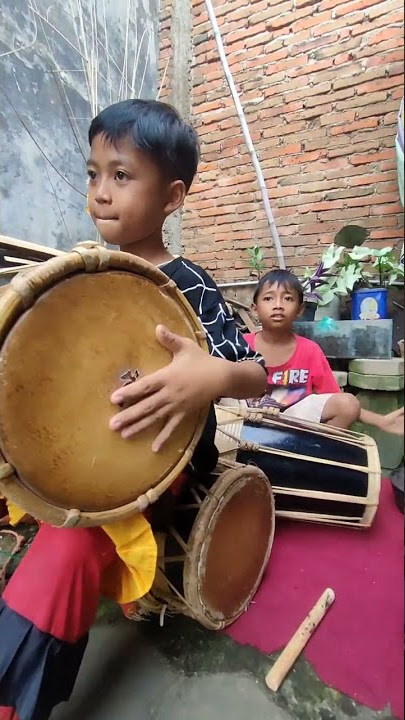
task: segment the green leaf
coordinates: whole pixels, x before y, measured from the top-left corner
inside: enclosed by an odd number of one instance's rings
[[[321,307],[322,306],[329,304],[333,299],[336,293],[332,289],[327,292],[323,294],[318,303]]]
[[[348,253],[349,258],[353,260],[363,260],[368,257],[372,256],[372,250],[369,248],[365,248],[356,246],[353,249],[350,253]]]
[[[324,269],[328,270],[335,266],[339,260],[341,256],[344,249],[343,247],[337,247],[332,243],[322,255],[321,261],[324,265]]]
[[[336,235],[334,239],[334,243],[339,246],[349,249],[352,249],[356,246],[361,246],[368,239],[369,233],[367,229],[357,225],[347,225],[340,230]]]

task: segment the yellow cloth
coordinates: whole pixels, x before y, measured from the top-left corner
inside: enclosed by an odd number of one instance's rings
[[[143,515],[139,513],[122,520],[103,526],[104,530],[114,543],[118,557],[116,562],[103,580],[103,594],[121,604],[129,603],[143,596],[150,590],[155,576],[157,563],[157,545],[150,525]]]
[[[117,559],[103,578],[102,593],[120,604],[130,603],[146,594],[150,590],[155,576],[157,561],[157,545],[150,524],[142,514],[134,514],[124,520],[120,520],[102,527],[114,544],[117,552]],[[16,525],[27,514],[12,502],[6,499],[11,524]]]
[[[14,503],[6,499],[7,509],[8,507],[8,513],[10,517],[10,521],[11,525],[17,525],[25,517],[26,513]]]

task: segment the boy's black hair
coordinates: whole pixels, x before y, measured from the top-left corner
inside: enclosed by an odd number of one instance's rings
[[[253,298],[253,302],[256,303],[263,288],[267,284],[271,286],[276,285],[281,285],[284,289],[294,291],[297,293],[300,305],[302,305],[304,298],[303,288],[298,278],[290,271],[281,269],[276,269],[270,271],[260,278],[260,280],[255,290]]]
[[[96,135],[103,134],[107,140],[113,143],[125,138],[129,139],[134,147],[149,154],[161,170],[166,173],[170,180],[182,180],[188,192],[195,175],[200,157],[200,147],[197,132],[183,120],[172,106],[158,101],[151,100],[129,99],[114,104],[104,109],[92,120],[89,130],[89,139],[90,147]]]

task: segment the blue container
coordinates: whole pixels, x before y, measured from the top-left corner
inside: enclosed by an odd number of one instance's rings
[[[352,293],[352,320],[376,320],[387,319],[388,315],[387,300],[387,288],[363,288],[357,290]]]

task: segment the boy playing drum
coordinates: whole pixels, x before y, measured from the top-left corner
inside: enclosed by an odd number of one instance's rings
[[[163,245],[162,230],[166,218],[181,207],[195,175],[199,158],[199,145],[196,133],[170,106],[155,101],[127,100],[107,108],[94,119],[89,129],[90,155],[88,163],[89,187],[88,208],[97,230],[105,241],[153,263],[174,280],[200,318],[207,335],[210,354],[206,353],[190,340],[174,335],[161,325],[156,328],[157,339],[174,355],[168,366],[113,393],[111,401],[118,409],[110,424],[111,430],[128,439],[159,420],[165,423],[151,448],[158,453],[184,417],[205,407],[219,397],[247,398],[261,396],[267,387],[262,357],[251,349],[238,331],[214,282],[202,269],[182,257],[173,257]],[[134,601],[150,589],[156,569],[156,545],[149,523],[141,514],[112,527],[72,529],[57,529],[43,523],[31,547],[7,586],[0,603],[0,720],[46,720],[59,702],[69,700],[87,643],[88,633],[96,614],[99,596],[102,592],[122,603]],[[214,445],[215,421],[213,409],[192,463],[209,473],[215,466],[218,457]],[[15,508],[11,519],[18,520],[18,513]],[[123,402],[126,409],[118,410]]]

